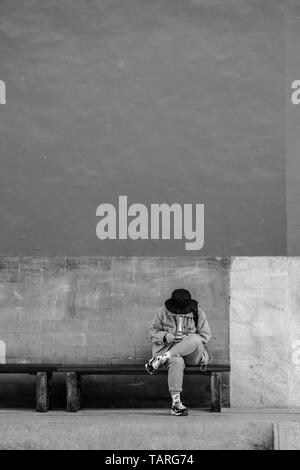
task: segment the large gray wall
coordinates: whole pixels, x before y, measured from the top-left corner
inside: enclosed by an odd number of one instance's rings
[[[96,237],[96,207],[103,202],[117,203],[118,195],[128,195],[130,203],[205,203],[205,246],[198,254],[213,256],[244,255],[282,255],[286,253],[284,110],[284,13],[282,0],[89,0],[0,0],[0,78],[7,84],[7,105],[1,105],[0,216],[0,255],[83,256],[181,255],[194,256],[196,252],[188,252],[181,241],[99,241]]]
[[[299,130],[300,124],[300,104],[295,105],[291,100],[292,94],[295,90],[291,88],[292,83],[300,78],[299,52],[300,30],[300,4],[298,0],[287,0],[285,11],[286,15],[285,25],[285,57],[286,79],[286,154],[287,196],[287,215],[288,255],[293,256],[299,256],[300,250],[300,164],[299,154],[300,138]]]

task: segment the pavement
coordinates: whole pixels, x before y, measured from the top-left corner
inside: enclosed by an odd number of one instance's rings
[[[169,410],[161,409],[85,409],[75,413],[68,413],[63,410],[51,411],[45,414],[40,414],[30,410],[0,409],[0,449],[83,449],[128,450],[148,449],[153,450],[192,450],[196,449],[205,450],[230,449],[235,450],[245,450],[300,449],[300,409],[294,410],[245,410],[225,409],[220,413],[211,413],[207,410],[191,409],[188,417],[174,417],[169,414]]]

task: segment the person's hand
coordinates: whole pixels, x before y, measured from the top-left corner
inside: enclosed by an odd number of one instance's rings
[[[169,332],[165,335],[165,339],[167,343],[173,343],[175,338],[173,334]]]
[[[182,333],[181,334],[177,334],[174,338],[174,342],[178,342],[182,341],[183,337],[184,337]]]

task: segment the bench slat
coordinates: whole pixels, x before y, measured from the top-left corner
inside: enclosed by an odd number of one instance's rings
[[[127,364],[129,363],[121,364],[13,364],[13,363],[0,365],[0,373],[25,373],[34,374],[40,372],[76,372],[87,375],[97,374],[102,375],[124,375],[145,374],[146,372],[144,364]],[[216,364],[212,363],[207,366],[206,372],[225,372],[230,371],[230,364]],[[195,374],[202,373],[199,367],[187,366],[184,373],[191,374]],[[167,369],[161,369],[157,372],[164,374]]]

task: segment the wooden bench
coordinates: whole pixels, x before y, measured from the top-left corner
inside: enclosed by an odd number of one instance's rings
[[[10,374],[15,373],[36,375],[36,410],[39,412],[46,412],[51,406],[52,377],[54,372],[66,373],[66,393],[67,411],[72,412],[78,411],[81,407],[81,399],[82,395],[81,384],[81,376],[86,375],[148,375],[143,364],[133,364],[33,364],[10,364],[0,365],[0,373]],[[230,372],[230,365],[226,364],[215,364],[211,363],[207,367],[206,371],[202,371],[199,367],[193,367],[187,366],[185,370],[185,375],[209,375],[211,383],[211,412],[221,412],[221,388],[222,384],[221,377],[221,372]],[[159,375],[168,373],[166,368],[158,370],[157,374]]]

